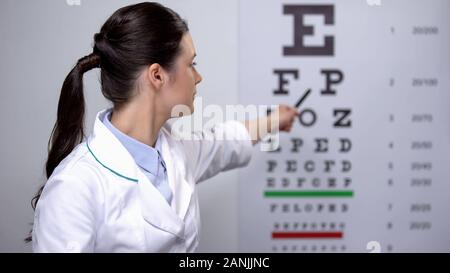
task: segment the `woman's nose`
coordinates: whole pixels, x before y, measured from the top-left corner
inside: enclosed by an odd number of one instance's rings
[[[200,73],[196,72],[196,84],[198,84],[202,81],[202,77]]]

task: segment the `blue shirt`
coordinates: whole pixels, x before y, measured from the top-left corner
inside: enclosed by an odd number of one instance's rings
[[[168,183],[166,166],[161,154],[161,145],[159,135],[154,148],[132,138],[118,130],[110,121],[112,111],[110,109],[104,116],[102,121],[107,128],[109,129],[128,151],[134,159],[136,163],[146,176],[161,193],[170,205],[172,198],[172,192]]]

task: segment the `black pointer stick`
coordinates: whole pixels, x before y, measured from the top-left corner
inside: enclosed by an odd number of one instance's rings
[[[300,98],[294,106],[294,107],[298,109],[300,106],[309,95],[311,93],[311,89],[307,89],[303,96]],[[269,109],[267,111],[267,115],[270,115],[272,111],[273,110]]]
[[[303,102],[309,95],[311,93],[311,89],[307,89],[309,90],[306,90],[305,94],[301,97],[295,105],[295,109],[296,108],[298,109]]]

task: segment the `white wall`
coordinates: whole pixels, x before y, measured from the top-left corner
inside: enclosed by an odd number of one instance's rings
[[[65,77],[77,60],[92,51],[92,38],[110,14],[120,7],[141,1],[97,0],[81,0],[81,6],[68,6],[65,0],[1,0],[0,5],[0,121],[1,127],[0,144],[0,252],[24,252],[32,249],[22,241],[29,231],[33,215],[29,201],[44,179],[44,167],[48,138],[55,120],[60,88]],[[238,0],[209,1],[205,0],[159,1],[174,10],[188,20],[197,50],[199,67],[204,79],[198,89],[203,98],[203,103],[223,105],[237,103],[238,35]],[[237,171],[230,171],[203,183],[199,186],[202,221],[201,243],[199,248],[200,252],[229,252],[238,251],[237,205]],[[101,95],[97,72],[88,72],[85,77],[85,92],[87,105],[86,128],[90,131],[96,112],[108,105]]]

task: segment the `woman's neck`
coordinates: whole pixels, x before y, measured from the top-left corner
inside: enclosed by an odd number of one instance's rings
[[[165,116],[157,111],[156,107],[156,102],[153,100],[136,99],[116,109],[114,109],[111,118],[111,123],[118,129],[125,134],[139,141],[152,147],[154,147],[160,130],[161,128],[167,120]],[[147,101],[153,101],[153,105],[144,102]]]

